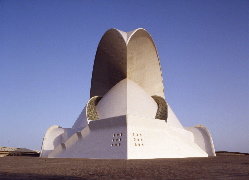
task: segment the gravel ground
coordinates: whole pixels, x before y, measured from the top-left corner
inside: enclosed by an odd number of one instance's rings
[[[249,155],[224,155],[222,156],[203,158],[168,159],[138,160],[111,160],[89,159],[52,159],[33,157],[6,157],[0,158],[0,180],[21,179],[25,180],[36,179],[40,180],[43,179],[76,179],[74,180],[83,179],[245,179],[249,179]]]

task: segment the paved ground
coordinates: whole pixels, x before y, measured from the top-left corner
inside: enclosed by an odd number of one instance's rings
[[[74,180],[83,179],[245,179],[249,179],[249,155],[225,155],[209,158],[197,158],[175,159],[138,160],[107,160],[73,159],[49,159],[33,157],[6,157],[0,158],[0,180],[24,179],[26,180],[35,179],[41,180],[42,179],[76,179]]]

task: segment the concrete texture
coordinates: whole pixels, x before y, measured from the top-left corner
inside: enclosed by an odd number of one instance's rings
[[[136,160],[107,160],[85,159],[54,159],[27,157],[8,157],[0,158],[0,180],[28,180],[35,179],[39,180],[44,179],[48,180],[61,179],[73,179],[77,180],[82,179],[237,179],[249,179],[249,156],[233,156],[226,155],[217,157],[201,158],[171,159]]]
[[[205,126],[189,128],[184,128],[179,121],[166,101],[164,94],[164,88],[162,74],[159,59],[155,45],[150,35],[146,30],[140,28],[128,33],[115,29],[111,29],[106,32],[101,39],[96,53],[92,75],[90,94],[90,99],[79,117],[76,121],[72,128],[62,128],[58,126],[53,126],[48,129],[45,135],[42,146],[41,157],[59,158],[93,158],[136,159],[171,158],[202,157],[215,156],[215,152],[213,142],[210,134]],[[114,135],[122,133],[122,142],[109,142],[120,140]]]
[[[118,116],[130,114],[132,114],[145,117],[154,118],[155,118],[158,109],[157,104],[142,88],[132,81],[128,79],[125,79],[121,81],[108,91],[108,92],[100,101],[97,106],[97,111],[101,120],[102,119]]]
[[[116,29],[111,29],[106,32],[103,36],[98,46],[95,58],[92,76],[90,97],[97,96],[103,96],[116,84],[123,79],[127,78],[133,81],[143,88],[150,96],[156,95],[164,98],[164,90],[163,81],[159,59],[155,45],[151,37],[147,31],[141,28],[132,31],[127,33]]]

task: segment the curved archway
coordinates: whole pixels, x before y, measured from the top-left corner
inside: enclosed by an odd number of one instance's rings
[[[154,43],[151,37],[147,31],[143,29],[137,29],[133,31],[127,33],[120,31],[116,29],[109,29],[103,36],[98,46],[95,58],[92,76],[91,86],[90,97],[97,96],[103,96],[116,84],[123,79],[127,78],[135,82],[139,85],[151,96],[156,95],[165,98],[164,91],[163,81],[160,64],[156,48]]]
[[[163,98],[159,96],[152,96],[153,100],[154,99],[158,106],[157,112],[155,117],[156,119],[165,120],[167,123],[168,113],[168,109],[167,104],[164,98]]]
[[[150,35],[146,30],[142,29],[137,29],[130,35],[127,44],[127,74],[128,78],[132,80],[142,87],[150,96],[156,95],[164,98],[164,88],[163,81],[160,64],[159,59],[155,45]]]
[[[96,106],[101,99],[103,97],[95,96],[93,97],[88,101],[86,109],[87,120],[98,120],[99,118],[96,108]]]
[[[121,80],[126,78],[127,74],[127,60],[126,62],[127,56],[127,51],[126,44],[121,34],[118,30],[114,29],[109,29],[103,36],[99,43],[96,54],[93,68],[91,84],[90,97],[97,96],[102,96],[107,93],[110,88],[111,88]]]

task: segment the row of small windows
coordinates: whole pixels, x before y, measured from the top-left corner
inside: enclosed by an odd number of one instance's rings
[[[121,142],[122,138],[120,137],[123,136],[123,133],[113,133],[113,137],[114,137],[112,140],[112,142]],[[121,146],[121,143],[112,143],[111,146]]]
[[[133,132],[133,136],[134,138],[133,139],[135,143],[133,144],[136,146],[144,146],[143,142],[142,135],[141,133],[137,133]]]
[[[111,144],[111,146],[121,146],[121,144],[119,143],[114,143],[116,144]]]
[[[138,146],[144,146],[143,142],[142,135],[141,133],[133,133],[135,144],[133,145]],[[122,140],[121,137],[123,134],[121,133],[115,133],[114,132],[113,137],[118,137],[117,138],[113,138],[112,141],[113,142],[118,142],[116,141],[120,142]],[[121,143],[112,143],[111,146],[121,146]]]
[[[114,132],[113,137],[120,136],[124,135],[121,133],[119,133],[115,134]]]
[[[135,146],[144,146],[143,142],[142,144],[138,143],[135,143]]]
[[[133,136],[142,136],[142,134],[140,133],[133,133]]]

